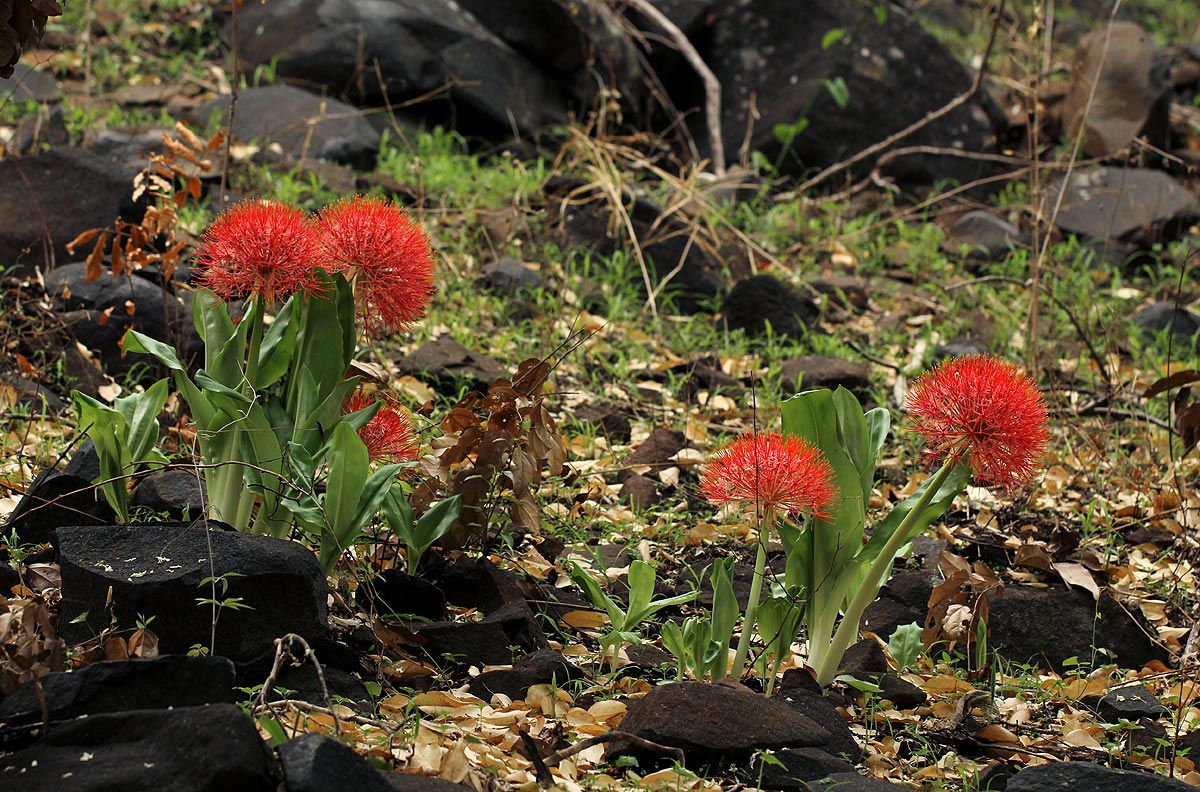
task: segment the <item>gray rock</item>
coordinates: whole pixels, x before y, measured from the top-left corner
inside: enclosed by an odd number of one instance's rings
[[[68,643],[86,640],[110,625],[110,616],[119,629],[133,628],[137,619],[155,617],[154,627],[162,653],[186,653],[193,645],[209,646],[213,615],[211,606],[197,604],[197,599],[213,596],[209,587],[200,585],[205,578],[229,575],[227,591],[217,591],[217,599],[240,598],[241,609],[225,608],[219,613],[214,654],[245,662],[274,653],[273,639],[294,632],[310,642],[327,630],[326,582],[315,556],[302,545],[272,537],[222,530],[219,524],[199,520],[190,525],[177,523],[60,528],[56,531],[62,579],[60,634]]]
[[[151,362],[147,356],[123,354],[120,342],[127,330],[132,329],[180,349],[185,362],[203,347],[191,319],[189,303],[145,278],[128,276],[115,277],[106,267],[95,280],[87,281],[87,263],[77,262],[58,267],[44,276],[46,294],[62,312],[60,316],[77,341],[94,352],[107,373],[113,376],[126,373],[136,365]]]
[[[862,750],[855,739],[846,721],[829,700],[819,693],[802,689],[793,689],[776,694],[775,699],[787,704],[800,713],[810,718],[830,733],[831,739],[823,746],[823,750],[834,756],[843,758],[855,763],[862,757]],[[823,775],[836,771],[828,769]]]
[[[678,682],[657,687],[644,697],[631,703],[621,725],[621,730],[659,744],[683,749],[687,766],[695,767],[711,763],[746,761],[755,751],[828,746],[832,738],[829,732],[814,721],[786,704],[731,686],[698,682]],[[612,743],[606,750],[609,759],[626,754],[645,756],[644,752],[622,743]]]
[[[1067,233],[1099,239],[1110,238],[1123,239],[1141,231],[1147,242],[1168,230],[1166,226],[1175,225],[1200,216],[1200,201],[1184,185],[1161,171],[1129,168],[1097,167],[1073,172],[1068,179],[1060,178],[1048,186],[1042,209],[1049,217],[1062,196],[1061,207],[1054,220],[1058,228]]]
[[[1108,693],[1100,699],[1097,708],[1099,714],[1107,723],[1114,723],[1121,719],[1133,721],[1143,717],[1156,718],[1169,714],[1169,710],[1148,689],[1141,685],[1134,685],[1119,688]]]
[[[353,101],[380,107],[448,90],[459,128],[510,135],[514,126],[521,134],[567,120],[567,104],[560,87],[533,63],[491,32],[463,7],[440,0],[395,0],[385,3],[368,0],[289,0],[285,2],[249,5],[239,13],[239,53],[247,70],[274,62],[277,78],[293,84],[322,88],[333,96],[344,94]]]
[[[1185,307],[1177,306],[1172,302],[1158,302],[1140,309],[1131,317],[1131,321],[1141,332],[1144,341],[1151,342],[1160,334],[1168,331],[1173,335],[1172,344],[1183,351],[1200,349],[1200,315]]]
[[[393,789],[385,776],[351,748],[324,734],[308,733],[286,741],[278,749],[287,792],[329,792],[336,789],[345,789],[364,792],[389,792]]]
[[[736,162],[746,129],[750,129],[749,149],[762,153],[785,173],[797,176],[841,161],[939,109],[971,85],[971,75],[937,40],[904,14],[888,13],[882,24],[853,0],[719,0],[710,11],[711,26],[702,54],[722,85],[722,115],[726,160]],[[995,146],[992,126],[981,102],[971,102],[909,137],[901,144],[960,148],[966,151],[989,151]],[[950,178],[965,184],[980,175],[980,163],[956,157],[909,156],[893,161],[887,172],[907,189]],[[803,121],[808,125],[786,145],[778,127]],[[834,97],[828,85],[839,79],[844,84],[843,107]],[[827,32],[841,29],[846,34],[831,46],[822,46]],[[869,172],[875,162],[867,160],[858,172]],[[752,101],[759,115],[749,123]],[[702,137],[701,120],[693,130]]]
[[[16,63],[12,77],[0,79],[0,102],[18,103],[30,100],[41,103],[57,102],[62,97],[62,92],[53,76],[23,63]]]
[[[96,525],[105,525],[115,521],[116,515],[105,499],[93,485],[93,478],[85,479],[68,473],[44,470],[30,485],[5,523],[5,531],[15,531],[22,543],[42,544],[50,541],[53,532],[62,526],[90,523]]]
[[[819,356],[804,356],[784,361],[780,367],[780,371],[784,381],[791,383],[794,390],[831,389],[843,387],[858,395],[866,393],[870,387],[869,366],[864,363],[857,363],[838,358]]]
[[[1023,246],[1028,244],[1028,236],[1015,226],[1003,219],[985,210],[974,210],[962,216],[948,230],[944,247],[954,252],[964,247],[968,249],[968,255],[988,260],[1000,260],[1007,256],[1011,249]]]
[[[672,458],[687,446],[688,442],[683,432],[659,426],[655,428],[648,437],[644,440],[624,458],[621,471],[617,473],[618,481],[623,481],[634,474],[630,469],[636,466],[647,465],[654,469],[664,468],[673,465]]]
[[[176,655],[161,655],[155,658],[97,662],[72,671],[45,674],[41,680],[49,720],[56,721],[113,712],[195,706],[228,702],[232,694],[235,673],[233,664],[225,658]],[[0,721],[10,726],[41,722],[42,708],[34,684],[25,684],[0,702]]]
[[[726,324],[730,330],[742,329],[748,336],[759,337],[766,335],[768,324],[772,335],[779,337],[801,337],[815,328],[819,315],[819,310],[812,299],[799,293],[796,289],[770,275],[763,274],[744,279],[736,283],[725,299],[722,310]]]
[[[1068,761],[1028,767],[1016,773],[1007,783],[1007,792],[1063,792],[1067,790],[1086,790],[1090,792],[1163,792],[1193,790],[1194,788],[1182,782],[1151,773],[1112,769],[1096,764],[1080,761]]]
[[[1166,653],[1153,644],[1126,610],[1105,593],[1097,603],[1087,591],[1054,587],[1042,589],[1020,586],[1010,586],[991,602],[989,624],[992,647],[1008,660],[1062,671],[1064,661],[1074,657],[1087,661],[1091,660],[1094,640],[1096,649],[1105,650],[1097,656],[1099,662],[1113,661],[1126,668],[1140,668],[1152,660],[1166,661]],[[1093,629],[1096,623],[1103,625],[1103,629]]]
[[[19,788],[26,792],[98,792],[110,790],[155,790],[159,792],[276,792],[267,751],[252,721],[241,709],[228,703],[168,710],[143,710],[95,715],[53,728],[37,744],[0,758],[0,778],[20,778]]]
[[[134,506],[141,506],[157,512],[165,512],[176,518],[187,515],[200,515],[206,504],[204,484],[197,471],[168,470],[149,474],[140,481],[131,493],[130,504]]]
[[[366,169],[373,168],[382,136],[358,109],[341,101],[290,85],[244,88],[239,94],[234,137],[242,141],[269,141],[279,144],[285,153],[296,159],[322,159]],[[224,117],[228,112],[231,97],[221,96],[200,105],[192,115],[202,127],[211,123],[214,117]],[[246,11],[252,13],[259,7],[247,7]]]
[[[502,366],[490,357],[472,351],[448,336],[442,336],[426,343],[400,361],[399,366],[403,372],[429,379],[439,387],[448,389],[453,387],[458,379],[466,379],[474,390],[485,392],[494,381],[505,376],[506,372]]]
[[[631,473],[623,477],[619,495],[621,500],[635,509],[647,509],[661,502],[663,497],[657,482],[649,477],[638,473]]]
[[[1102,157],[1124,148],[1140,133],[1148,135],[1151,145],[1167,149],[1171,84],[1169,63],[1166,55],[1139,25],[1129,22],[1104,22],[1081,41],[1077,49],[1072,70],[1072,78],[1063,106],[1064,124],[1072,142],[1083,131],[1082,150],[1087,156]]]
[[[500,293],[511,295],[533,292],[542,287],[543,283],[541,276],[531,268],[516,259],[506,256],[485,265],[480,271],[482,283]]]
[[[547,649],[531,653],[521,658],[511,668],[484,672],[472,680],[469,689],[471,694],[487,700],[494,694],[500,693],[514,700],[523,698],[531,685],[551,683],[561,686],[571,680],[586,678],[584,673],[557,652]]]
[[[710,311],[713,301],[728,290],[729,279],[751,275],[746,257],[727,257],[714,250],[718,241],[697,236],[695,227],[682,221],[677,215],[668,214],[644,196],[634,197],[628,194],[621,197],[629,208],[630,221],[655,285],[669,278],[665,288],[657,298],[660,311],[664,308],[664,294],[672,299],[674,309],[684,315]],[[580,203],[574,191],[587,185],[582,180],[566,177],[552,177],[546,181],[545,192],[552,207],[551,216],[555,218],[555,231],[561,246],[580,246],[591,253],[593,264],[602,266],[618,249],[633,257],[624,228],[613,235],[611,225],[611,211],[599,202]],[[643,277],[639,266],[630,267],[631,281],[644,291]],[[600,300],[587,309],[603,314],[607,307]]]
[[[73,149],[53,149],[35,156],[0,161],[0,266],[17,267],[17,272],[29,272],[36,266],[48,270],[73,260],[64,247],[84,230],[109,227],[118,218],[134,223],[141,219],[143,208],[134,204],[130,196],[136,169],[83,150]]]
[[[768,790],[807,792],[811,789],[809,783],[836,773],[854,773],[853,765],[818,748],[788,748],[775,751],[772,755],[775,761],[765,762],[761,753],[757,753],[751,758],[746,780],[755,787]]]

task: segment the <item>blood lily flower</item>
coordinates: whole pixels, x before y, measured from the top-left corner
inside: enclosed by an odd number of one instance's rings
[[[197,284],[210,289],[223,300],[245,297],[258,297],[268,304],[297,292],[318,293],[320,285],[316,264],[319,251],[319,239],[309,217],[302,211],[273,201],[253,199],[238,204],[225,211],[207,230],[195,258],[197,266]]]
[[[1043,398],[1030,378],[1007,361],[991,356],[965,356],[948,360],[920,376],[909,390],[906,406],[915,423],[916,431],[926,438],[928,455],[934,458],[969,464],[976,484],[1012,490],[1026,484],[1033,477],[1048,440],[1047,411]]]
[[[756,505],[766,513],[780,511],[795,515],[805,514],[820,519],[827,519],[834,497],[833,470],[818,450],[802,438],[776,433],[767,433],[741,437],[717,452],[705,468],[701,478],[701,493],[712,503],[738,502]]]
[[[405,330],[421,318],[434,291],[433,252],[428,235],[406,212],[390,201],[356,196],[324,208],[318,218],[326,264],[332,272],[341,272],[354,286],[359,315],[370,334],[378,336]]]
[[[384,401],[374,416],[357,433],[366,446],[370,460],[383,460],[397,463],[416,460],[419,449],[419,440],[411,418],[403,409]],[[359,390],[347,398],[343,405],[343,414],[349,414],[371,406],[377,401]]]

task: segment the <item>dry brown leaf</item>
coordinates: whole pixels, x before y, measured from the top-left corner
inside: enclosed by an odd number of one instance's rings
[[[1082,588],[1090,592],[1095,600],[1099,600],[1100,590],[1090,572],[1082,564],[1071,562],[1055,562],[1051,566],[1068,586]]]

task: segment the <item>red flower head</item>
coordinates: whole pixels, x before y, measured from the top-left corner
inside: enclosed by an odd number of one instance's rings
[[[951,359],[926,372],[914,382],[908,393],[906,407],[914,419],[917,431],[925,436],[928,445],[927,454],[935,458],[969,462],[977,484],[1008,489],[1026,484],[1033,476],[1048,439],[1047,410],[1041,395],[1032,380],[1010,363],[992,356],[966,356]]]
[[[408,214],[392,202],[357,196],[322,209],[318,222],[322,234],[326,263],[331,272],[342,272],[354,285],[360,317],[371,334],[377,336],[404,330],[421,318],[434,290],[432,249],[428,235]]]
[[[780,509],[791,514],[808,514],[818,519],[828,519],[835,494],[832,467],[816,448],[802,438],[776,433],[742,436],[717,452],[703,470],[700,487],[705,498],[714,503],[740,502],[757,505],[768,511]]]
[[[196,279],[198,285],[209,288],[224,300],[255,295],[270,303],[296,292],[318,293],[320,289],[316,263],[320,248],[317,234],[307,215],[299,210],[273,201],[252,199],[240,203],[225,211],[208,228],[195,258],[199,269]]]
[[[371,460],[385,460],[399,463],[417,459],[419,448],[419,440],[411,419],[407,412],[385,401],[366,425],[356,431],[365,444]],[[364,409],[374,404],[376,400],[357,390],[343,404],[342,413],[349,414]]]

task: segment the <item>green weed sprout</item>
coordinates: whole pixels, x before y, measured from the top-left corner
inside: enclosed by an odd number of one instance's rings
[[[695,591],[653,601],[656,573],[652,566],[640,560],[633,560],[630,565],[628,576],[628,605],[624,607],[607,593],[592,574],[577,564],[571,565],[568,571],[572,580],[580,587],[593,605],[604,610],[610,619],[610,630],[599,640],[606,654],[611,652],[613,666],[615,671],[618,648],[623,643],[634,645],[641,644],[640,625],[663,608],[688,602],[696,597]]]

